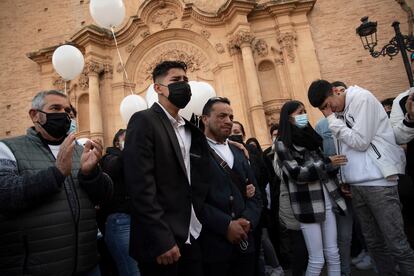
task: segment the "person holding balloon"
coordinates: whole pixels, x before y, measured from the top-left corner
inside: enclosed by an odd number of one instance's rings
[[[151,108],[134,114],[129,121],[128,125],[123,153],[124,161],[124,173],[127,189],[131,198],[131,220],[130,255],[137,260],[142,276],[168,275],[193,276],[202,275],[202,263],[200,246],[198,240],[202,227],[198,219],[208,190],[209,152],[207,141],[201,130],[180,116],[178,112],[185,107],[190,101],[192,94],[186,73],[187,67],[185,63],[180,61],[164,61],[155,66],[152,74],[154,83],[154,89],[158,96],[158,103],[154,103]]]

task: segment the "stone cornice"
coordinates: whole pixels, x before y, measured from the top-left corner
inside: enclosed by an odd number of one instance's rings
[[[64,43],[45,48],[35,51],[27,53],[26,56],[35,62],[39,64],[42,64],[51,62],[54,51],[60,46],[65,45],[72,45],[76,47],[84,54],[84,49],[75,43],[71,42],[67,43]]]
[[[212,26],[216,25],[220,25],[224,23],[228,20],[232,18],[235,14],[240,13],[247,15],[249,13],[253,10],[256,4],[254,1],[244,0],[228,0],[219,10],[216,14],[209,14],[202,11],[198,9],[192,4],[186,4],[184,10],[183,14],[182,19],[191,18],[200,23],[204,25]]]
[[[278,1],[274,1],[268,2],[263,4],[258,7],[258,10],[266,10],[271,14],[274,16],[283,15],[288,15],[294,13],[298,13],[303,12],[308,13],[313,7],[316,2],[316,0],[292,0],[290,1],[286,1],[282,2]]]

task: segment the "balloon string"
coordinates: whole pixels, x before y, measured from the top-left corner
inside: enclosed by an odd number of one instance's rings
[[[128,84],[130,83],[127,72],[125,68],[125,66],[120,53],[118,45],[113,26],[111,26],[111,29],[113,37],[115,42],[116,48],[121,65],[125,76],[128,83]],[[132,89],[129,85],[131,95],[133,95],[134,94]]]

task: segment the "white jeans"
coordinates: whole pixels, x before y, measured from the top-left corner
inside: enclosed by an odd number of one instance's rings
[[[324,188],[326,214],[326,218],[324,222],[318,223],[301,223],[301,227],[302,231],[309,255],[308,266],[306,272],[306,276],[318,276],[320,275],[326,259],[327,263],[328,276],[340,276],[341,272],[340,267],[340,261],[339,252],[337,244],[337,231],[335,215],[332,210],[332,206],[330,200],[329,195]]]

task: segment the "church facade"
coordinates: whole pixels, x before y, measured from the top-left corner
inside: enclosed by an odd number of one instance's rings
[[[122,25],[116,28],[115,33],[128,78],[126,78],[110,31],[96,26],[87,11],[88,1],[42,1],[33,5],[46,16],[35,18],[46,27],[37,29],[38,38],[31,48],[28,41],[22,47],[26,55],[23,62],[20,56],[15,60],[23,64],[13,73],[23,78],[29,73],[28,80],[10,82],[3,71],[0,108],[6,111],[16,110],[15,116],[25,117],[18,126],[9,125],[7,113],[0,121],[0,137],[19,135],[24,132],[24,128],[31,125],[26,116],[31,97],[42,89],[64,89],[64,82],[53,69],[51,58],[54,50],[63,43],[69,43],[79,48],[85,57],[85,68],[79,77],[67,83],[67,93],[71,102],[78,109],[78,126],[77,137],[102,138],[106,146],[110,144],[114,133],[125,125],[121,119],[119,108],[122,99],[132,91],[144,97],[149,86],[152,82],[151,73],[155,65],[162,60],[182,60],[187,63],[189,80],[203,81],[213,85],[218,96],[229,97],[233,108],[235,120],[242,122],[246,128],[248,137],[254,136],[264,145],[270,144],[269,125],[278,122],[281,105],[288,100],[295,99],[303,102],[313,123],[322,116],[319,111],[309,106],[307,99],[307,88],[314,79],[342,80],[349,84],[358,84],[374,91],[379,99],[404,91],[408,84],[401,61],[376,61],[364,51],[354,30],[359,24],[358,18],[366,11],[355,10],[355,14],[342,15],[340,10],[333,14],[325,12],[334,10],[333,4],[343,1],[328,0],[251,1],[243,0],[192,1],[188,0],[126,0],[127,15]],[[385,3],[391,1],[347,1],[352,2],[373,2],[382,18],[394,17],[382,13],[382,9],[390,11],[390,4],[405,30],[406,22],[403,12],[396,3]],[[56,9],[49,24],[67,20],[69,26],[57,25],[53,28],[48,25],[47,14]],[[389,78],[385,80],[378,78],[378,72],[387,71]],[[386,25],[380,25],[391,39],[392,30]],[[1,60],[6,61],[14,55],[2,53]],[[16,90],[22,93],[20,101],[16,102]],[[21,33],[16,40],[30,40]],[[19,22],[25,29],[30,22]],[[384,2],[387,7],[377,7],[379,2]],[[12,38],[13,34],[8,30],[6,36]],[[391,86],[393,91],[383,91]],[[31,79],[31,85],[25,85]],[[358,4],[363,6],[371,3]]]

